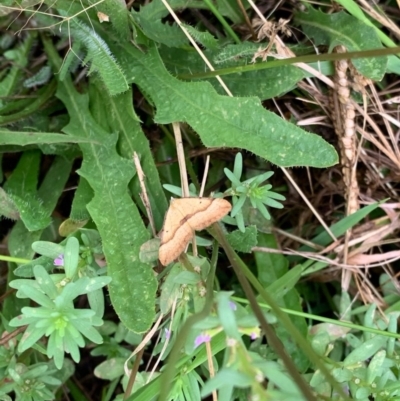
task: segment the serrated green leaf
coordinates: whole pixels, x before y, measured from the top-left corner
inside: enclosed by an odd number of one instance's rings
[[[191,26],[186,24],[183,24],[183,25],[190,35],[196,42],[200,44],[206,48],[213,49],[215,49],[219,47],[219,42],[215,38],[215,37],[208,32],[206,31],[202,32]]]
[[[72,36],[76,41],[80,41],[85,46],[87,53],[83,63],[84,65],[89,64],[89,74],[94,72],[98,73],[105,85],[110,95],[116,95],[125,92],[129,87],[125,76],[118,63],[112,54],[106,42],[98,35],[96,31],[76,18],[73,18],[67,28],[62,27],[62,34],[69,37]],[[69,14],[60,8],[59,8],[60,14]]]
[[[228,234],[227,237],[228,241],[235,250],[239,252],[250,253],[252,248],[257,245],[257,229],[254,225],[249,227],[246,227],[244,232],[239,231],[241,230],[236,230]]]
[[[311,134],[284,120],[272,113],[264,109],[257,98],[232,98],[218,95],[209,83],[187,83],[179,81],[170,75],[165,69],[158,55],[156,47],[152,47],[145,56],[132,47],[125,49],[127,57],[123,61],[123,67],[128,70],[135,81],[155,102],[157,110],[156,121],[163,124],[179,121],[186,122],[194,128],[200,136],[205,146],[210,147],[234,147],[248,150],[280,166],[306,165],[317,167],[324,167],[337,163],[337,154],[334,148],[317,135]]]
[[[108,113],[107,120],[111,132],[117,132],[120,134],[118,144],[119,153],[133,164],[133,156],[135,151],[139,157],[141,166],[145,176],[145,183],[151,207],[153,217],[157,230],[161,229],[164,219],[164,215],[168,205],[164,192],[161,186],[160,179],[150,147],[149,142],[142,129],[138,118],[134,111],[132,103],[132,91],[130,90],[125,93],[117,96],[111,97],[104,93],[101,96],[103,104],[106,105]],[[130,183],[129,188],[138,206],[142,208],[143,213],[147,212],[143,205],[143,202],[140,195],[142,191],[139,180],[138,175],[135,175]]]
[[[88,96],[79,94],[75,90],[70,79],[65,79],[59,86],[57,95],[67,107],[70,117],[70,123],[63,129],[67,134],[73,135],[77,132],[99,142],[98,146],[81,144],[83,156],[83,162],[79,174],[86,179],[94,191],[94,197],[87,206],[89,212],[95,223],[102,238],[104,252],[108,265],[108,275],[113,278],[109,286],[109,292],[113,305],[121,320],[127,327],[136,332],[144,332],[149,328],[154,319],[155,313],[155,295],[157,283],[150,266],[140,262],[139,257],[140,246],[148,239],[149,235],[137,209],[128,194],[127,187],[134,173],[131,162],[120,157],[116,150],[117,135],[108,133],[94,121],[89,111]],[[44,41],[47,53],[56,70],[58,70],[61,62],[52,44],[48,41]]]
[[[161,21],[161,15],[164,16],[168,14],[167,9],[163,6],[164,10],[160,10],[158,4],[159,0],[157,1],[153,1],[142,7],[141,7],[139,12],[132,11],[133,18],[143,31],[147,37],[158,43],[161,43],[169,47],[179,47],[188,43],[188,39],[180,28],[174,23],[173,25],[163,24]]]
[[[296,23],[301,24],[306,36],[314,39],[316,45],[325,45],[329,46],[331,51],[336,45],[342,45],[346,47],[348,51],[357,51],[382,48],[382,45],[374,28],[368,26],[354,17],[344,12],[340,12],[331,14],[326,14],[318,10],[312,8],[308,8],[307,13],[297,13],[295,19]],[[384,55],[379,57],[361,58],[351,60],[353,64],[361,74],[370,79],[380,81],[383,77],[385,73],[388,60]]]
[[[125,4],[119,0],[110,0],[99,3],[96,7],[96,10],[102,12],[108,16],[110,20],[109,22],[114,30],[116,31],[122,40],[127,40],[130,34],[129,29],[129,13]]]
[[[226,75],[221,78],[235,96],[257,96],[262,100],[264,100],[283,95],[294,88],[298,82],[306,76],[306,72],[295,66],[291,65],[275,68],[265,69]],[[173,49],[161,47],[160,52],[162,59],[166,66],[174,75],[193,73],[193,79],[196,79],[196,72],[204,72],[204,63],[197,53],[181,49]],[[223,66],[224,68],[249,65],[253,56],[240,58],[242,57],[228,59]],[[216,91],[222,95],[226,94],[220,84],[215,78],[205,80],[211,83]],[[206,56],[210,59],[219,55],[217,52],[205,51]],[[238,48],[238,53],[242,50]]]

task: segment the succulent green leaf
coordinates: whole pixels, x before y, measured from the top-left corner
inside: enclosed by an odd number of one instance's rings
[[[58,290],[51,277],[48,273],[43,266],[37,265],[34,268],[35,281],[39,286],[42,292],[43,292],[51,299],[55,299],[58,295]],[[46,305],[42,304],[44,306],[48,306],[52,304],[47,302],[46,301]],[[27,291],[23,291],[28,295],[30,295],[25,292]],[[34,286],[31,287],[34,288]]]
[[[217,293],[216,299],[218,307],[218,316],[226,334],[229,338],[233,338],[239,341],[241,337],[241,335],[238,330],[235,314],[230,305],[230,298],[233,293],[227,292],[221,292],[223,291]]]
[[[360,362],[364,361],[376,354],[379,350],[385,346],[388,340],[388,338],[384,336],[379,335],[375,335],[374,337],[364,342],[358,347],[351,352],[344,360],[344,366],[349,366],[354,364]]]
[[[35,241],[32,245],[32,249],[37,253],[44,256],[49,257],[47,258],[53,259],[57,258],[59,255],[64,253],[64,246],[62,245],[46,241]],[[35,260],[38,261],[38,259]],[[39,264],[41,263],[36,263]]]
[[[78,239],[74,237],[70,237],[67,241],[65,248],[64,255],[64,269],[66,274],[66,278],[71,279],[74,277],[77,271],[79,259],[79,243]]]

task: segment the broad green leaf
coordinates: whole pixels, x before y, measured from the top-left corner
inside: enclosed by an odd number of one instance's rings
[[[103,241],[103,249],[108,265],[108,275],[112,277],[112,281],[109,286],[109,292],[114,307],[121,320],[127,327],[136,332],[144,332],[149,328],[154,319],[155,311],[155,295],[157,284],[153,273],[149,265],[140,262],[139,257],[140,246],[148,239],[149,235],[137,209],[127,193],[127,185],[135,173],[131,162],[120,157],[116,151],[117,135],[108,133],[100,126],[93,119],[89,111],[89,100],[87,95],[77,93],[70,79],[68,78],[59,83],[57,95],[63,102],[67,108],[70,116],[70,123],[63,129],[67,134],[74,135],[78,132],[88,138],[97,140],[98,144],[87,145],[81,144],[83,156],[83,162],[79,174],[85,178],[94,191],[94,197],[87,206],[88,211],[96,224]],[[45,47],[49,57],[54,66],[55,70],[59,69],[61,62],[54,48],[46,39]]]
[[[209,83],[187,83],[178,81],[167,72],[160,59],[156,48],[152,47],[145,55],[132,47],[125,46],[126,57],[121,62],[129,77],[135,81],[145,93],[153,99],[157,109],[156,122],[163,124],[180,121],[189,123],[199,135],[205,146],[210,147],[234,147],[248,150],[280,166],[304,165],[318,167],[324,167],[337,163],[337,154],[333,147],[318,136],[307,132],[282,119],[275,114],[264,109],[257,98],[234,98],[218,95]]]
[[[307,74],[298,67],[291,65],[281,67],[244,72],[222,76],[222,79],[235,96],[256,96],[263,100],[268,99],[282,95],[293,89],[299,81],[303,79]],[[186,74],[193,74],[193,80],[196,80],[196,72],[204,72],[204,63],[197,53],[183,49],[172,49],[161,46],[160,54],[166,66],[171,73],[175,75]],[[230,45],[225,47],[222,51],[206,51],[205,54],[209,59],[218,58],[224,60],[223,65],[214,63],[214,68],[224,68],[248,65],[259,45],[253,50],[253,54],[247,55],[250,52],[248,48],[245,51],[241,45]],[[205,79],[211,83],[216,91],[222,95],[227,94],[215,78]]]
[[[157,230],[160,230],[162,226],[165,212],[168,206],[160,180],[150,148],[149,142],[144,133],[140,125],[139,119],[135,114],[132,103],[132,92],[129,90],[123,94],[112,97],[103,92],[100,96],[104,107],[108,110],[107,121],[110,132],[119,132],[118,149],[119,153],[133,164],[133,156],[135,151],[138,155],[145,176],[144,181],[149,198],[153,216]],[[129,188],[138,206],[146,214],[146,210],[143,206],[143,202],[140,195],[142,191],[137,173],[130,182]]]
[[[304,31],[307,37],[314,39],[316,45],[328,45],[331,51],[336,45],[342,45],[346,47],[348,51],[357,51],[382,48],[382,45],[374,28],[371,27],[344,12],[340,12],[331,14],[327,14],[309,7],[306,13],[297,13],[295,19],[296,23],[301,24]],[[356,68],[361,74],[370,79],[380,81],[383,77],[385,73],[388,60],[384,55],[380,57],[360,58],[351,60]]]

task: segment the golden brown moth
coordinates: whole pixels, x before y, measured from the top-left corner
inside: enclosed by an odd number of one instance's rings
[[[162,265],[166,266],[178,257],[185,249],[187,245],[194,235],[194,231],[205,229],[222,218],[231,211],[231,204],[226,200],[219,198],[194,198],[188,198],[172,199],[164,221],[163,231],[161,237],[161,243],[159,251],[159,259]]]

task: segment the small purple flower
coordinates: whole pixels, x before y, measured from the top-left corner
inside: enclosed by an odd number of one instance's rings
[[[196,348],[203,343],[210,342],[211,338],[211,336],[207,334],[203,334],[203,333],[196,337],[195,342],[195,348]]]
[[[170,330],[167,328],[165,328],[165,336],[166,340],[169,340],[171,336],[171,330]]]
[[[235,302],[231,301],[229,301],[229,306],[231,310],[235,311],[237,310],[237,306]]]
[[[64,266],[64,256],[65,255],[61,254],[55,259],[54,260],[54,265],[57,266]]]
[[[258,334],[256,332],[252,332],[250,335],[251,340],[254,340],[258,338]]]

